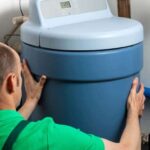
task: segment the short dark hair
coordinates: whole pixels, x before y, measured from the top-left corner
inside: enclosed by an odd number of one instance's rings
[[[0,43],[0,88],[1,88],[3,81],[6,75],[11,72],[14,72],[16,65],[16,60],[15,56],[13,52],[13,49],[12,49],[4,44],[2,43]]]

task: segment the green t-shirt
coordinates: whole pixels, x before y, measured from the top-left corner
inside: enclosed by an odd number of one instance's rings
[[[64,125],[60,125],[55,123],[52,118],[45,118],[45,119],[35,122],[30,122],[26,127],[20,134],[13,146],[13,150],[104,150],[104,144],[102,140],[100,138],[93,135],[86,134],[77,129]],[[1,110],[0,113],[0,148],[1,150],[8,136],[14,128],[20,121],[24,119],[22,115],[16,111],[8,110]]]

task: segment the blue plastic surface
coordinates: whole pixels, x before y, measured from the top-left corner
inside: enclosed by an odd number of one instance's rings
[[[150,98],[150,88],[149,87],[145,87],[144,95],[149,98]]]
[[[143,65],[143,47],[142,43],[132,46],[124,48],[108,50],[108,51],[77,52],[59,51],[35,47],[22,43],[23,52],[22,53],[23,57],[27,59],[32,72],[37,78],[42,74],[45,74],[48,78],[44,92],[41,99],[38,107],[32,116],[33,120],[39,119],[45,116],[52,116],[57,123],[70,125],[80,129],[85,132],[94,134],[98,136],[106,138],[114,141],[118,141],[122,133],[125,124],[126,108],[126,103],[129,92],[131,87],[132,81],[135,76],[139,76],[139,73]]]
[[[24,57],[27,58],[31,69],[35,75],[39,75],[44,74],[50,78],[53,79],[59,80],[80,81],[100,81],[116,79],[130,76],[139,72],[143,65],[143,47],[142,43],[136,45],[128,47],[118,49],[114,49],[106,51],[82,51],[78,52],[74,51],[61,51],[35,47],[28,45],[24,44],[22,45]]]

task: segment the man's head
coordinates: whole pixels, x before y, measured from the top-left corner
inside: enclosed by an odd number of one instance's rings
[[[22,84],[21,73],[21,66],[20,59],[17,53],[11,48],[2,43],[0,43],[0,102],[3,101],[3,103],[8,102],[4,99],[6,98],[11,99],[13,100],[10,102],[9,100],[9,103],[13,103],[17,108],[17,106],[20,102],[21,96],[22,96],[21,89]]]

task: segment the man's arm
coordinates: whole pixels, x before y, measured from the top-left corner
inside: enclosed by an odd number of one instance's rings
[[[35,108],[36,107],[41,95],[46,79],[46,76],[42,75],[39,81],[40,82],[36,82],[33,78],[27,65],[27,63],[24,59],[23,61],[22,66],[22,71],[24,79],[26,94],[27,97],[25,102],[23,106],[19,109],[19,112],[23,115],[25,119],[28,119]]]
[[[127,109],[128,107],[128,113],[127,117],[126,126],[122,135],[119,143],[115,143],[107,140],[105,139],[103,139],[105,146],[105,150],[140,150],[141,148],[141,132],[140,128],[139,117],[141,116],[144,109],[144,104],[145,98],[143,94],[144,92],[144,86],[142,83],[141,86],[140,90],[138,93],[136,92],[138,85],[138,79],[136,78],[133,82],[132,88],[130,94],[128,98],[128,104]]]
[[[108,140],[104,139],[103,140],[105,146],[105,150],[140,150],[141,144],[141,136],[140,129],[139,116],[141,116],[144,108],[144,104],[145,98],[143,94],[144,92],[144,87],[142,83],[141,86],[139,93],[136,92],[138,85],[138,79],[135,79],[133,82],[132,88],[130,94],[128,98],[128,113],[127,117],[126,126],[122,135],[119,143],[115,143]],[[44,76],[41,77],[39,82],[37,82],[33,79],[29,69],[28,68],[27,64],[24,60],[23,63],[23,73],[25,81],[25,85],[27,97],[27,99],[25,103],[21,108],[19,111],[27,120],[36,106],[40,98],[42,90],[44,86],[45,80],[46,82],[46,77]]]

